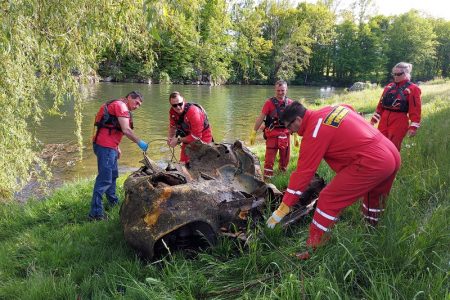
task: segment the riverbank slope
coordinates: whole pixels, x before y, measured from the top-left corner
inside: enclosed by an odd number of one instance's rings
[[[367,228],[359,215],[359,207],[355,205],[345,211],[333,232],[331,241],[317,252],[310,261],[300,262],[290,255],[304,247],[310,218],[285,232],[257,227],[253,238],[245,247],[228,239],[221,239],[218,246],[190,261],[178,254],[157,263],[141,262],[124,242],[118,216],[118,207],[108,212],[110,220],[92,223],[86,220],[94,180],[75,182],[56,191],[44,201],[31,201],[23,205],[16,203],[0,203],[0,298],[36,299],[111,298],[149,299],[158,298],[198,299],[204,298],[237,299],[278,298],[283,299],[324,298],[410,299],[414,298],[443,299],[448,295],[449,227],[450,203],[449,194],[450,168],[449,145],[450,83],[423,86],[423,121],[418,136],[405,140],[402,155],[403,163],[392,190],[386,213],[377,229]],[[316,106],[345,102],[353,105],[359,112],[372,113],[376,103],[379,96],[380,90],[354,93],[318,102]],[[273,181],[281,190],[286,186],[288,175],[277,175]],[[318,173],[328,179],[334,174],[323,164]],[[289,170],[295,168],[298,149],[294,149]],[[119,197],[123,199],[122,183],[126,177],[119,177]],[[253,148],[262,159],[263,145]]]

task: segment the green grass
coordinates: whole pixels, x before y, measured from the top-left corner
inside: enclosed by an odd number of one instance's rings
[[[449,272],[450,250],[449,221],[450,209],[449,200],[450,158],[448,154],[450,125],[450,83],[422,86],[424,103],[422,127],[415,138],[405,140],[402,152],[403,165],[393,186],[386,213],[376,230],[366,226],[360,217],[358,205],[352,206],[343,213],[342,219],[333,230],[332,238],[327,245],[319,249],[309,261],[296,261],[291,254],[304,248],[310,217],[285,232],[279,229],[269,230],[262,226],[253,230],[253,237],[246,246],[227,239],[221,239],[217,247],[201,254],[195,259],[185,259],[180,253],[154,263],[140,261],[124,241],[116,208],[109,212],[110,220],[92,223],[86,221],[94,180],[79,181],[59,189],[44,201],[30,201],[26,204],[0,203],[0,299],[137,299],[387,299],[449,299]],[[358,111],[372,112],[382,89],[363,92],[352,93],[326,101],[318,101],[320,105],[343,102],[352,104]],[[272,181],[282,190],[287,184],[288,176],[279,174]],[[324,163],[319,169],[319,174],[329,180],[333,174]],[[295,148],[289,169],[295,168],[297,152]],[[264,146],[258,145],[254,149],[262,159]],[[121,177],[117,185],[121,187],[125,178]],[[123,199],[123,190],[119,189],[120,198]]]

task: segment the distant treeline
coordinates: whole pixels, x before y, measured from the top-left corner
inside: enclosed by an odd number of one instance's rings
[[[318,84],[326,82],[339,85],[348,85],[356,81],[384,82],[388,80],[391,67],[401,61],[411,62],[414,66],[413,75],[415,80],[426,80],[441,76],[449,76],[450,60],[450,21],[422,16],[420,12],[413,10],[395,17],[364,15],[372,1],[355,1],[354,10],[334,13],[333,1],[321,1],[317,4],[300,3],[295,8],[287,1],[258,1],[192,0],[188,1],[150,0],[136,5],[133,20],[124,20],[133,32],[135,42],[133,47],[126,47],[118,40],[111,46],[104,48],[99,57],[98,73],[113,80],[136,80],[179,83],[194,82],[254,84],[270,84],[281,78],[296,84]]]

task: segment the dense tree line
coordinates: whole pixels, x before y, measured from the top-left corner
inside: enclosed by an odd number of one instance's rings
[[[399,61],[409,61],[415,66],[414,74],[415,80],[426,80],[438,76],[448,76],[450,59],[449,40],[450,22],[422,16],[420,12],[413,10],[401,15],[392,17],[367,15],[367,7],[372,4],[370,0],[357,0],[354,5],[357,9],[336,14],[333,9],[333,1],[321,1],[317,4],[301,3],[295,7],[288,1],[265,0],[261,1],[250,0],[228,1],[222,0],[162,1],[146,0],[143,10],[134,18],[146,18],[145,28],[136,36],[139,40],[132,51],[123,51],[123,46],[119,41],[112,47],[105,47],[99,59],[99,73],[103,76],[110,76],[116,80],[133,79],[157,82],[190,82],[271,84],[276,79],[283,78],[297,84],[312,84],[328,82],[338,85],[347,85],[355,81],[382,82],[388,80],[390,68]]]
[[[361,9],[336,14],[333,0],[323,0],[315,4],[301,3],[294,7],[289,1],[261,0],[139,0],[80,0],[76,1],[58,0],[16,0],[0,2],[0,105],[3,117],[0,127],[0,197],[6,197],[19,188],[33,173],[42,173],[43,165],[35,154],[39,147],[32,130],[46,114],[63,114],[59,107],[66,101],[74,101],[78,126],[83,121],[78,109],[82,104],[78,86],[90,76],[99,74],[117,81],[190,82],[260,84],[270,84],[281,78],[297,84],[314,84],[326,82],[334,84],[347,85],[355,81],[383,82],[389,78],[390,67],[401,60],[414,63],[414,80],[423,80],[449,75],[450,61],[450,22],[423,16],[414,10],[396,17],[369,16],[365,9],[372,0],[357,0],[354,5]],[[43,98],[54,98],[52,107],[43,106]],[[76,133],[81,143],[80,125]]]

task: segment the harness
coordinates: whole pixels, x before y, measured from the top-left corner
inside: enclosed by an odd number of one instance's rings
[[[118,101],[122,101],[118,99],[114,99],[107,102],[103,104],[103,113],[101,114],[102,110],[100,109],[96,116],[94,126],[98,128],[97,129],[94,139],[94,144],[96,141],[101,128],[107,128],[109,131],[109,135],[111,135],[112,130],[116,130],[122,132],[119,121],[117,117],[117,116],[110,114],[108,110],[108,106],[112,103]],[[130,119],[130,128],[132,129],[134,128],[132,119],[132,115],[130,111],[128,111]]]
[[[280,103],[277,98],[274,97],[270,99],[276,109],[277,110],[273,112],[265,117],[264,122],[265,126],[271,130],[275,128],[286,128],[283,123],[281,119],[280,120],[281,113],[283,113],[287,105],[287,100],[289,99],[285,96],[284,102]]]
[[[395,112],[402,112],[407,113],[409,109],[409,104],[407,100],[404,91],[412,84],[409,80],[401,87],[397,87],[396,83],[392,84],[383,96],[382,101],[382,105],[384,109]]]
[[[203,124],[203,128],[202,132],[206,130],[210,127],[206,111],[204,109],[202,106],[196,103],[186,103],[184,109],[182,113],[179,117],[176,126],[177,128],[175,136],[178,137],[185,137],[190,134],[189,125],[184,120],[184,118],[186,114],[191,107],[193,105],[199,108],[204,115],[205,116]]]

